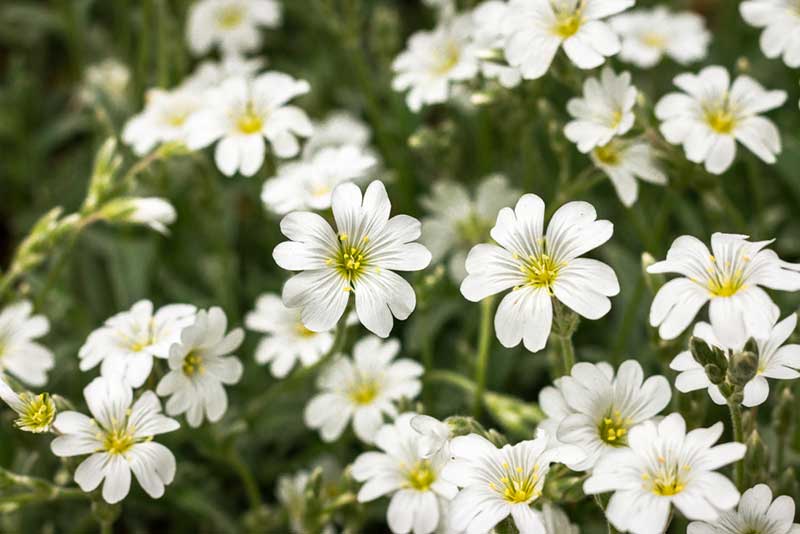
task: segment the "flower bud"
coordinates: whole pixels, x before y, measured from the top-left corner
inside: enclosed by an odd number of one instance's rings
[[[750,380],[756,376],[758,369],[758,359],[757,355],[749,351],[743,351],[733,354],[728,370],[728,381],[735,386],[744,387]]]
[[[485,405],[487,410],[500,425],[506,430],[512,433],[522,436],[528,436],[533,435],[536,424],[542,421],[545,417],[539,408],[534,404],[530,403],[526,403],[516,398],[510,396],[487,392],[484,396]]]
[[[728,361],[723,351],[717,347],[711,346],[705,340],[694,336],[690,338],[689,345],[690,351],[695,359],[701,366],[713,365],[720,369],[723,374],[728,370]]]
[[[655,258],[648,252],[644,252],[641,257],[641,266],[645,284],[650,292],[654,294],[664,285],[665,281],[664,275],[659,273],[649,273],[648,268],[656,262]]]
[[[100,212],[101,217],[112,222],[121,222],[145,225],[158,232],[164,234],[168,233],[167,225],[174,223],[176,219],[176,213],[174,207],[166,200],[156,197],[147,197],[145,198],[123,198],[112,201],[105,205]]]
[[[704,367],[705,372],[710,382],[715,385],[720,385],[725,379],[725,373],[717,365],[711,364],[706,364]]]

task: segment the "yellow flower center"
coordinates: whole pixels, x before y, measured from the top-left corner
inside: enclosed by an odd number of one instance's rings
[[[219,27],[228,30],[235,28],[241,24],[245,17],[245,12],[242,7],[235,5],[226,6],[218,10],[216,19]]]
[[[297,322],[294,328],[295,332],[299,337],[308,338],[315,336],[316,332],[310,330],[303,325],[302,322]]]
[[[556,262],[552,257],[545,253],[537,255],[531,254],[527,258],[523,258],[515,253],[513,258],[521,260],[520,270],[526,277],[526,285],[536,288],[544,288],[552,295],[552,288],[558,276],[558,273],[565,264]]]
[[[492,224],[475,213],[471,214],[457,223],[458,234],[467,244],[472,245],[485,241],[490,231]]]
[[[500,485],[490,481],[489,488],[501,494],[504,499],[511,503],[526,503],[538,497],[542,493],[536,488],[540,478],[539,465],[534,465],[532,470],[527,471],[520,467],[511,468],[507,462],[502,463],[503,476],[499,480]]]
[[[15,425],[23,430],[35,433],[39,433],[47,431],[52,423],[56,412],[55,404],[49,394],[45,393],[34,395],[26,392],[19,395],[19,399],[24,403],[24,410],[20,417],[15,421]]]
[[[556,16],[557,20],[553,28],[553,32],[562,39],[566,39],[574,35],[582,25],[583,19],[579,10],[573,12],[557,13]]]
[[[601,440],[607,444],[614,447],[622,447],[627,445],[627,435],[628,429],[631,425],[631,421],[626,418],[622,418],[620,411],[613,411],[604,417],[598,426],[598,433]]]
[[[340,246],[335,256],[326,260],[326,264],[334,267],[347,282],[345,287],[345,291],[349,291],[353,289],[352,285],[365,271],[369,265],[368,250],[369,237],[365,236],[357,243],[352,243],[347,233],[339,235]]]
[[[666,38],[663,34],[653,31],[644,33],[641,37],[641,42],[647,46],[654,48],[661,49],[665,48],[667,42]]]
[[[435,481],[436,477],[428,460],[419,460],[414,465],[406,474],[408,487],[420,491],[428,491],[430,487]]]
[[[460,59],[460,50],[456,43],[450,42],[442,49],[438,57],[434,71],[438,75],[445,75],[457,65]]]
[[[170,113],[165,119],[167,124],[171,126],[176,128],[180,127],[184,125],[187,119],[189,114],[185,112],[176,112],[174,113]]]
[[[121,429],[114,429],[110,432],[106,432],[103,441],[103,449],[110,454],[123,454],[129,450],[136,442],[132,432],[125,428]]]
[[[379,391],[378,384],[372,380],[361,380],[352,387],[349,393],[352,400],[359,405],[366,405],[371,403],[376,397]]]
[[[642,474],[643,485],[643,489],[647,490],[658,496],[673,496],[682,492],[686,488],[685,475],[690,470],[690,466],[686,465],[680,468],[676,465],[667,465],[665,458],[659,456],[658,461],[661,467],[654,472],[646,473]]]
[[[204,371],[203,359],[201,355],[194,352],[189,352],[184,358],[182,366],[182,370],[185,375],[189,377],[192,377],[198,373],[203,373]]]
[[[729,297],[734,295],[740,290],[746,288],[744,276],[744,269],[742,264],[746,264],[750,259],[746,257],[741,258],[741,262],[737,261],[737,265],[733,269],[729,261],[720,266],[715,257],[711,256],[711,265],[707,269],[709,276],[707,283],[708,290],[714,297]]]
[[[618,145],[612,141],[606,145],[594,149],[593,153],[597,160],[603,164],[610,166],[617,166],[621,160],[621,156]]]
[[[736,126],[736,118],[732,112],[725,106],[721,106],[705,111],[705,119],[709,127],[714,131],[721,134],[730,134]]]
[[[248,135],[260,132],[263,126],[263,121],[260,115],[259,116],[249,105],[244,114],[241,115],[237,120],[236,125],[238,130],[242,133]]]

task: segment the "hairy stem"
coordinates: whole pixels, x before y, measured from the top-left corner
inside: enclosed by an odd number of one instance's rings
[[[492,317],[494,298],[489,296],[481,302],[481,315],[479,328],[478,347],[475,372],[475,382],[477,387],[474,399],[473,410],[473,415],[476,419],[480,417],[483,405],[483,398],[486,387],[486,376],[490,349],[491,345],[492,327]]]
[[[563,365],[563,376],[569,375],[575,362],[575,353],[571,335],[567,336],[559,336]]]
[[[741,406],[737,403],[729,402],[728,403],[733,431],[734,441],[740,443],[745,443],[743,431]],[[741,491],[744,487],[744,458],[735,463],[735,481],[737,488]]]

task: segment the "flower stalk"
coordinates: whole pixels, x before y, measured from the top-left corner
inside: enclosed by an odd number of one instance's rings
[[[494,297],[488,297],[481,302],[481,313],[479,329],[478,348],[476,362],[475,376],[476,390],[473,405],[473,416],[478,419],[482,412],[484,399],[484,395],[486,388],[486,376],[491,345],[492,331],[492,320],[494,305]]]

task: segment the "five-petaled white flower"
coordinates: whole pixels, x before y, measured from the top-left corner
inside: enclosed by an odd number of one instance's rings
[[[208,104],[187,123],[187,145],[193,150],[202,148],[219,140],[215,152],[215,162],[220,171],[230,177],[238,171],[245,176],[253,176],[263,164],[266,148],[264,138],[268,140],[275,155],[281,158],[293,157],[299,153],[300,148],[297,136],[308,137],[314,131],[310,120],[300,108],[287,104],[290,100],[309,91],[311,86],[306,82],[278,72],[267,72],[251,80],[240,78],[229,78],[218,87],[208,91]]]
[[[800,532],[800,524],[794,523],[795,511],[795,504],[790,496],[780,496],[773,501],[773,495],[769,486],[765,484],[759,484],[744,492],[739,503],[738,508],[722,513],[716,521],[710,523],[706,522],[693,522],[688,525],[687,534],[796,534]]]
[[[275,28],[281,22],[281,5],[275,0],[202,0],[192,5],[188,14],[187,27],[187,40],[192,51],[196,55],[204,54],[216,45],[226,55],[236,55],[256,49],[261,43],[259,27]]]
[[[56,404],[48,393],[42,393],[37,395],[27,391],[17,393],[6,383],[5,379],[0,372],[0,398],[17,413],[18,417],[14,425],[25,432],[38,433],[49,432],[56,414]]]
[[[341,357],[330,364],[318,378],[317,385],[323,391],[311,399],[306,406],[304,416],[306,425],[319,430],[323,441],[335,441],[341,435],[351,418],[353,419],[353,428],[358,438],[370,444],[383,424],[383,413],[392,417],[397,415],[395,401],[404,398],[413,399],[421,390],[420,378],[424,369],[416,362],[407,358],[394,361],[401,347],[397,340],[382,341],[372,335],[357,342],[353,348],[353,359]]]
[[[0,309],[0,372],[7,372],[33,386],[44,386],[47,381],[47,372],[54,367],[54,357],[51,351],[34,340],[43,336],[49,332],[49,321],[42,315],[32,315],[34,306],[28,301],[20,301]]]
[[[545,534],[545,527],[541,516],[529,506],[540,497],[552,463],[576,464],[586,455],[579,449],[571,445],[549,446],[547,433],[539,432],[537,438],[498,448],[482,436],[471,434],[454,438],[450,444],[451,461],[444,468],[443,477],[462,488],[450,505],[450,525],[456,532],[483,533],[490,531],[501,521],[511,514],[519,532],[526,534]]]
[[[705,58],[711,35],[706,28],[703,17],[695,13],[686,11],[674,12],[663,6],[657,6],[651,9],[644,8],[616,16],[609,21],[612,28],[622,38],[622,47],[619,56],[622,60],[636,65],[641,68],[654,67],[665,55],[683,65]]]
[[[397,91],[408,91],[406,101],[409,108],[414,111],[418,111],[425,105],[445,102],[450,97],[450,83],[470,79],[477,74],[479,65],[474,46],[471,41],[472,21],[470,15],[463,15],[443,22],[433,31],[420,31],[410,37],[407,48],[394,60],[392,67],[396,74],[392,84],[393,89]]]
[[[723,424],[719,422],[711,427],[692,430],[687,435],[685,421],[680,414],[674,412],[657,423],[648,421],[630,429],[628,441],[629,447],[606,454],[596,465],[591,475],[584,484],[584,492],[588,495],[614,491],[605,512],[609,522],[619,530],[639,534],[659,534],[664,532],[673,503],[688,519],[716,521],[720,512],[731,509],[739,500],[739,492],[729,479],[714,471],[743,458],[747,448],[744,444],[732,442],[714,446],[723,432]]]
[[[586,153],[597,147],[608,144],[614,136],[622,135],[631,129],[635,120],[633,109],[636,102],[637,90],[631,83],[631,76],[629,72],[624,72],[618,75],[609,67],[604,67],[599,79],[591,77],[586,79],[583,86],[583,98],[571,98],[567,105],[567,110],[574,119],[565,125],[564,132],[566,137],[577,145],[579,151]]]
[[[621,364],[616,375],[610,365],[605,363],[595,364],[580,362],[574,365],[570,375],[557,379],[554,387],[545,387],[539,395],[540,405],[549,418],[540,424],[551,435],[557,437],[559,442],[577,446],[586,453],[586,458],[580,463],[569,467],[579,471],[590,470],[604,454],[628,446],[628,433],[635,425],[651,419],[667,406],[671,397],[670,383],[662,376],[651,376],[646,381],[640,364],[632,359]]]
[[[657,162],[652,146],[645,142],[620,139],[612,139],[608,144],[596,147],[590,154],[593,163],[608,176],[621,202],[627,207],[633,206],[638,197],[638,184],[637,179],[659,185],[666,185],[667,177]]]
[[[734,346],[740,346],[750,337],[768,339],[771,330],[774,304],[762,287],[778,290],[800,291],[800,265],[788,263],[780,259],[774,251],[764,248],[773,241],[748,242],[748,236],[734,234],[714,233],[711,239],[711,253],[703,242],[692,236],[681,236],[672,243],[665,260],[647,267],[648,273],[676,273],[683,276],[669,281],[660,288],[653,301],[650,312],[650,324],[658,328],[661,339],[674,339],[686,329],[706,302],[710,301],[709,313],[716,337]]]
[[[152,391],[145,391],[134,403],[132,391],[125,383],[104,377],[97,377],[84,390],[84,396],[92,418],[75,411],[60,412],[56,417],[54,427],[61,435],[52,441],[51,451],[62,458],[90,454],[76,469],[74,478],[83,491],[92,492],[105,479],[102,491],[103,499],[110,504],[121,501],[129,493],[132,471],[143,489],[153,498],[160,498],[164,493],[165,486],[171,483],[175,475],[176,463],[173,454],[164,446],[153,441],[153,436],[173,431],[179,428],[179,422],[161,414],[161,405],[157,396]]]
[[[769,386],[767,378],[778,379],[795,379],[800,377],[800,345],[793,344],[783,345],[794,332],[797,322],[797,315],[793,313],[778,323],[779,313],[777,306],[773,306],[770,321],[772,326],[767,338],[755,338],[758,349],[758,364],[757,373],[744,387],[742,404],[748,407],[757,406],[766,401],[769,394]],[[703,367],[693,357],[690,351],[684,351],[676,356],[670,364],[671,368],[680,372],[675,381],[676,388],[683,393],[706,388],[713,401],[721,406],[727,402],[717,386],[710,382]],[[710,345],[721,348],[727,356],[729,350],[736,352],[741,351],[744,346],[740,343],[731,343],[724,339],[717,338],[711,325],[700,321],[694,326],[693,335],[705,341]]]
[[[512,66],[519,68],[524,78],[535,79],[544,75],[549,68],[558,49],[562,46],[572,63],[582,69],[593,69],[604,63],[605,58],[617,54],[620,50],[620,39],[602,19],[621,12],[634,5],[635,0],[510,0],[504,23],[508,37],[505,47],[506,58]]]
[[[793,68],[800,67],[800,4],[795,0],[745,0],[739,6],[740,12],[744,20],[752,26],[765,29],[761,34],[760,43],[762,52],[769,58],[781,57],[786,65]]]
[[[134,152],[139,155],[143,155],[162,143],[175,142],[186,144],[189,131],[189,119],[208,104],[202,93],[191,88],[179,88],[173,90],[151,89],[146,94],[144,110],[126,122],[122,134],[122,141],[131,146]]]
[[[655,109],[656,117],[662,121],[660,129],[666,140],[673,144],[682,144],[687,158],[694,163],[704,163],[707,171],[714,174],[721,174],[732,165],[736,152],[736,140],[741,143],[766,163],[775,163],[777,154],[782,150],[779,131],[773,123],[758,114],[780,107],[787,98],[786,92],[779,90],[767,91],[756,81],[748,76],[738,76],[731,86],[728,71],[723,67],[711,66],[703,69],[697,74],[684,73],[674,78],[674,84],[684,92],[669,93],[659,101]]]
[[[522,340],[529,351],[536,352],[545,346],[552,324],[554,297],[585,318],[597,319],[605,315],[611,308],[609,297],[619,293],[619,283],[613,270],[601,261],[579,257],[606,242],[614,232],[612,222],[598,219],[594,207],[586,202],[576,201],[564,204],[553,214],[545,234],[544,227],[545,205],[541,198],[533,194],[526,194],[519,199],[514,210],[508,207],[500,211],[490,236],[499,244],[479,244],[472,248],[466,260],[467,276],[461,285],[461,292],[468,300],[476,302],[495,294],[513,288],[502,300],[497,310],[494,323],[498,340],[506,347],[517,346]]]
[[[180,341],[171,345],[168,362],[171,370],[160,381],[157,387],[158,396],[171,396],[164,407],[169,415],[178,415],[185,412],[189,426],[198,427],[203,421],[204,417],[213,423],[219,421],[227,410],[228,399],[223,385],[232,385],[239,381],[243,372],[243,366],[238,358],[229,354],[239,347],[245,335],[240,327],[226,334],[227,326],[227,317],[219,307],[212,307],[208,311],[202,310],[197,313],[194,323],[183,329],[180,336]]]
[[[379,181],[373,181],[367,188],[363,196],[359,187],[351,183],[340,184],[333,191],[331,204],[337,230],[333,230],[327,221],[317,214],[306,212],[294,212],[284,217],[281,223],[281,232],[291,240],[277,245],[272,254],[278,266],[291,271],[303,271],[287,281],[283,289],[283,301],[289,308],[301,308],[302,323],[311,331],[322,332],[332,329],[343,315],[351,293],[355,294],[355,310],[360,321],[368,330],[382,337],[388,337],[393,325],[392,316],[405,320],[415,308],[416,298],[413,287],[393,271],[414,271],[424,269],[430,262],[431,254],[423,245],[413,242],[420,237],[420,222],[404,214],[389,218],[391,206],[384,185]]]
[[[384,452],[364,452],[356,459],[352,468],[353,478],[364,483],[358,494],[358,502],[369,502],[385,495],[392,494],[387,513],[387,519],[390,530],[395,534],[429,534],[441,528],[447,514],[449,502],[458,492],[457,486],[441,478],[441,472],[449,458],[446,450],[442,450],[431,456],[424,456],[420,436],[411,426],[411,421],[417,414],[405,413],[398,416],[393,423],[384,425],[375,436],[375,444]]]
[[[141,387],[152,371],[154,357],[164,359],[168,358],[171,345],[180,339],[181,330],[194,321],[196,309],[193,305],[179,304],[167,305],[154,312],[152,301],[142,300],[133,305],[129,311],[121,312],[106,320],[103,326],[90,334],[86,342],[79,350],[80,366],[81,371],[88,371],[102,362],[101,371],[102,376],[116,376],[133,388]]]

